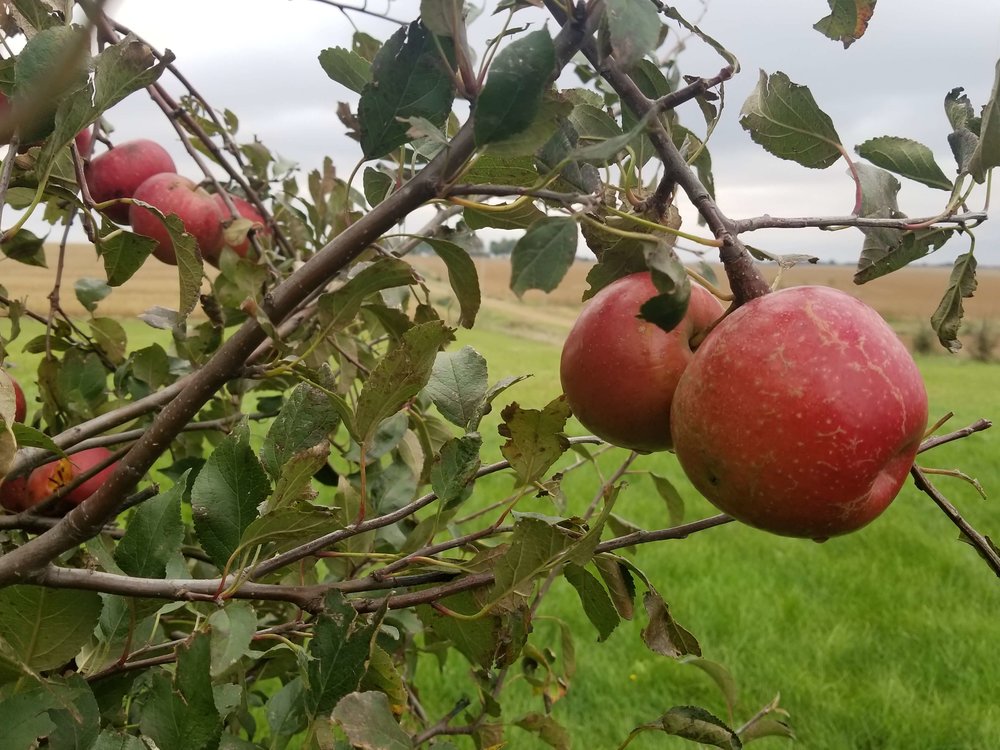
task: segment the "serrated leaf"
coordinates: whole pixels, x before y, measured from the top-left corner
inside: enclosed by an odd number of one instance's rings
[[[35,586],[17,584],[0,589],[0,641],[4,642],[16,653],[19,663],[34,671],[43,671],[60,667],[73,658],[88,640],[99,618],[102,604],[97,592],[68,589],[51,589]]]
[[[827,0],[832,12],[817,23],[812,27],[832,40],[841,42],[845,49],[863,36],[872,17],[877,0]]]
[[[569,441],[563,432],[570,410],[564,396],[559,396],[541,410],[523,409],[515,402],[505,407],[501,414],[503,421],[497,431],[508,440],[501,446],[501,452],[516,472],[521,483],[527,484],[540,479],[551,466],[569,447]]]
[[[669,735],[681,737],[705,745],[709,745],[728,750],[741,750],[743,745],[737,734],[722,721],[704,709],[694,706],[682,706],[672,708],[659,719],[658,728]]]
[[[471,433],[460,437],[449,440],[442,448],[431,469],[430,475],[431,485],[442,508],[447,509],[462,501],[467,497],[481,465],[480,453],[482,446],[481,436],[477,433]]]
[[[512,157],[492,154],[487,151],[463,174],[463,179],[469,183],[480,184],[500,184],[527,187],[534,185],[540,178],[539,172],[536,168],[534,159],[528,156]]]
[[[470,346],[464,346],[460,350],[439,352],[436,356],[426,391],[437,408],[446,419],[457,426],[465,428],[474,420],[487,389],[487,363],[484,357]]]
[[[257,617],[253,608],[248,603],[237,601],[228,601],[224,607],[213,612],[208,620],[210,631],[210,672],[213,678],[218,678],[245,656],[248,651],[257,627]]]
[[[89,750],[148,750],[146,745],[137,737],[120,733],[110,729],[105,729],[99,736],[94,744]]]
[[[373,207],[379,205],[385,198],[395,183],[394,178],[385,172],[371,167],[365,167],[363,174],[363,188],[366,200]]]
[[[273,739],[278,740],[277,748],[285,747],[281,741],[292,737],[305,729],[308,723],[304,700],[305,692],[304,683],[300,677],[294,677],[268,699],[266,706],[266,712],[267,724]]]
[[[473,418],[468,425],[468,430],[475,430],[479,428],[480,423],[485,416],[491,412],[493,401],[503,392],[512,386],[530,377],[530,375],[522,375],[518,376],[513,376],[502,379],[490,387],[477,407]]]
[[[476,103],[474,131],[476,143],[481,146],[509,137],[527,128],[533,121],[540,105],[543,93],[550,85],[555,69],[555,49],[547,28],[528,34],[504,47],[496,56],[489,70],[489,75]]]
[[[516,520],[508,549],[494,561],[494,584],[487,596],[489,602],[496,602],[539,574],[562,552],[569,546],[570,538],[556,526],[541,519],[523,515]]]
[[[185,474],[167,491],[141,504],[131,515],[124,535],[116,547],[114,553],[115,561],[126,575],[148,578],[165,578],[167,562],[181,546],[185,531],[181,516],[181,501],[187,484],[189,471]]]
[[[411,750],[414,746],[410,737],[400,726],[393,714],[386,695],[380,692],[370,691],[350,693],[340,700],[333,711],[332,718],[341,726],[353,747],[362,750]]]
[[[16,15],[18,23],[24,30],[29,37],[33,35],[33,31],[38,31],[60,25],[61,21],[53,12],[53,6],[43,0],[13,0],[9,4],[8,12],[13,11]]]
[[[33,750],[39,746],[37,740],[47,737],[56,727],[48,715],[48,710],[60,707],[57,695],[44,693],[41,689],[7,696],[0,701],[0,724],[3,728],[3,736],[5,747],[11,750]]]
[[[318,305],[323,316],[322,321],[325,327],[336,329],[342,328],[354,320],[366,299],[371,295],[384,290],[413,284],[416,280],[412,268],[404,261],[394,258],[384,258],[365,267],[354,276],[342,287],[319,298]]]
[[[519,297],[530,289],[538,289],[547,292],[554,290],[562,280],[575,259],[578,233],[576,220],[568,217],[545,217],[532,225],[514,247],[511,258],[511,280],[510,287]]]
[[[280,507],[270,511],[253,521],[244,532],[239,544],[241,551],[248,552],[262,546],[265,556],[275,555],[342,527],[336,516],[329,511],[303,503],[297,503],[293,505]]]
[[[266,435],[261,451],[261,460],[265,469],[275,479],[281,474],[283,465],[292,457],[319,444],[336,428],[339,422],[339,415],[325,392],[308,383],[301,383],[292,390]]]
[[[19,447],[28,447],[41,448],[60,456],[67,455],[55,443],[48,435],[28,425],[15,422],[8,422]]]
[[[372,80],[362,90],[358,110],[362,150],[367,160],[382,157],[408,141],[408,125],[399,118],[422,117],[439,127],[443,127],[451,110],[454,94],[452,77],[439,58],[442,47],[447,57],[451,57],[451,41],[446,39],[436,39],[420,22],[414,22],[394,33],[379,50],[372,65]]]
[[[339,592],[330,592],[325,599],[325,611],[315,621],[313,637],[308,650],[310,658],[307,669],[306,707],[309,714],[314,717],[330,711],[345,696],[356,690],[365,672],[371,649],[381,621],[381,616],[373,617],[370,622],[358,617],[354,609]]]
[[[585,613],[588,618],[598,631],[598,642],[606,640],[618,625],[620,621],[618,613],[607,591],[600,583],[597,578],[583,567],[570,563],[563,568],[563,575],[576,591],[579,597]]]
[[[490,210],[483,210],[467,207],[463,210],[463,217],[469,228],[473,230],[487,227],[505,229],[525,229],[546,215],[530,201],[522,203],[500,204],[492,206]]]
[[[741,111],[740,123],[755,142],[777,157],[794,161],[804,167],[821,169],[831,166],[841,155],[841,142],[831,119],[821,110],[807,87],[793,83],[784,73],[778,72],[769,76],[761,70],[757,86],[745,102]]]
[[[382,358],[371,372],[359,395],[355,419],[358,442],[367,442],[372,438],[377,427],[383,420],[394,414],[425,387],[430,377],[437,354],[441,346],[454,338],[452,334],[439,320],[416,325],[404,333],[399,344]]]
[[[466,328],[472,328],[481,305],[481,294],[478,273],[474,262],[467,251],[455,243],[435,238],[424,238],[424,242],[428,244],[445,264],[448,274],[449,283],[459,303],[460,311],[459,324]]]
[[[112,291],[109,285],[103,279],[81,278],[74,281],[74,291],[77,299],[84,308],[89,312],[93,313],[96,309],[98,303],[109,295]]]
[[[976,272],[977,262],[971,251],[957,257],[951,273],[947,290],[931,318],[931,323],[942,345],[955,354],[962,346],[957,337],[964,312],[962,299],[972,297],[977,287]]]
[[[649,618],[648,624],[642,630],[643,641],[654,652],[673,658],[689,655],[701,656],[700,646],[693,635],[673,620],[667,604],[660,595],[652,590],[648,590],[642,599]]]
[[[995,66],[995,76],[989,99],[983,109],[979,133],[979,141],[970,159],[969,172],[979,184],[985,181],[987,171],[1000,165],[1000,59]]]
[[[0,244],[0,249],[6,257],[26,265],[47,268],[44,251],[44,243],[46,238],[39,238],[27,229],[21,229],[11,237],[4,235]]]
[[[371,64],[355,52],[339,47],[333,47],[322,50],[319,55],[319,64],[331,79],[356,93],[361,94],[364,88],[372,79]]]
[[[855,151],[861,156],[878,166],[933,188],[951,191],[952,183],[936,163],[930,149],[919,142],[904,138],[891,136],[885,136],[869,140],[855,147]]]
[[[571,155],[571,159],[602,165],[614,161],[616,156],[637,138],[645,132],[649,123],[657,114],[654,107],[640,120],[633,125],[629,130],[597,143],[591,143],[575,148]]]
[[[611,51],[618,64],[624,69],[629,69],[658,46],[662,24],[659,19],[656,7],[646,0],[607,0],[604,19]]]
[[[93,691],[86,681],[78,673],[68,677],[66,685],[52,686],[57,692],[62,705],[48,713],[55,726],[48,738],[48,749],[53,750],[91,750],[99,735],[101,720],[101,713]]]
[[[46,29],[32,36],[18,54],[14,63],[15,83],[13,100],[15,113],[23,120],[17,124],[23,142],[29,143],[49,137],[55,126],[55,114],[59,103],[74,99],[73,93],[88,85],[87,69],[89,61],[87,37],[81,27],[58,25]],[[39,157],[39,174],[47,174],[51,158],[42,157],[44,145]]]
[[[534,154],[549,141],[572,110],[572,104],[559,96],[547,91],[543,96],[532,120],[528,125],[514,134],[491,141],[487,147],[489,152],[513,157]]]
[[[247,431],[243,426],[225,438],[211,454],[195,480],[191,490],[191,501],[195,531],[204,549],[219,568],[224,568],[231,555],[237,550],[243,533],[258,515],[258,506],[268,495],[270,487],[267,475],[250,446]]]
[[[157,246],[157,241],[145,236],[123,230],[119,230],[111,237],[101,240],[99,246],[108,284],[112,287],[120,286],[127,282],[143,264]]]

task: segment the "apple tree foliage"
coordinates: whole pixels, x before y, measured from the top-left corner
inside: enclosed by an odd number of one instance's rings
[[[845,160],[855,183],[856,209],[844,217],[728,219],[716,201],[708,139],[723,112],[725,82],[740,70],[728,49],[659,0],[614,0],[574,5],[545,0],[502,0],[484,9],[506,19],[500,34],[474,51],[466,29],[477,13],[458,0],[423,0],[416,16],[382,40],[358,30],[350,47],[313,50],[340,98],[339,121],[358,143],[359,164],[351,174],[327,161],[307,173],[297,172],[256,139],[242,140],[236,114],[216,111],[181,74],[169,53],[155,50],[88,1],[70,22],[65,2],[14,0],[4,7],[0,89],[12,104],[0,126],[8,143],[0,184],[5,204],[53,224],[81,223],[104,266],[104,280],[79,280],[73,289],[92,317],[68,320],[54,304],[43,335],[17,345],[42,356],[37,375],[40,397],[26,425],[2,423],[0,472],[16,478],[51,456],[97,443],[116,446],[119,467],[95,495],[69,512],[56,499],[0,519],[0,727],[4,749],[74,750],[498,747],[528,733],[556,749],[570,743],[549,709],[571,689],[576,643],[595,634],[537,625],[541,600],[557,578],[574,588],[601,642],[624,620],[640,619],[642,640],[655,654],[690,662],[712,675],[732,708],[733,683],[724,666],[702,659],[697,638],[676,621],[633,546],[683,537],[730,520],[723,516],[683,523],[677,490],[658,477],[674,526],[639,530],[615,510],[630,456],[596,490],[590,508],[560,491],[565,475],[594,461],[596,439],[567,437],[567,404],[519,404],[507,392],[518,379],[494,380],[478,351],[452,346],[455,326],[474,327],[482,295],[468,247],[480,228],[516,230],[510,286],[516,293],[556,288],[584,242],[596,255],[585,298],[627,273],[650,268],[661,294],[646,314],[667,328],[686,308],[691,282],[673,246],[680,233],[675,202],[682,194],[698,208],[739,303],[767,291],[755,262],[798,262],[744,245],[740,235],[763,227],[855,227],[859,232],[858,284],[888,274],[950,242],[967,242],[931,321],[943,345],[956,350],[963,302],[976,288],[974,229],[986,216],[966,209],[968,197],[1000,162],[1000,79],[980,109],[958,87],[945,96],[946,135],[957,164],[950,178],[926,145],[883,134],[848,150],[810,90],[779,71],[763,73],[738,118],[751,139],[773,155],[819,170]],[[206,275],[199,249],[177,217],[163,217],[175,244],[180,291],[176,307],[149,309],[142,320],[172,336],[172,347],[131,345],[121,324],[98,310],[149,258],[152,241],[106,220],[80,185],[84,165],[73,139],[84,128],[103,134],[122,98],[146,91],[205,171],[206,188],[245,196],[267,220],[248,259],[225,251],[217,275]],[[790,731],[776,702],[747,719],[682,705],[622,733],[622,747],[643,731],[663,732],[725,749]],[[418,664],[439,659],[465,660],[471,678],[447,716],[427,716],[419,706]],[[816,30],[847,47],[863,35],[876,4],[832,2]],[[443,260],[457,305],[443,309],[405,256],[422,242]],[[10,262],[44,265],[43,241],[7,212],[0,248]],[[908,220],[896,203],[902,177],[947,195],[940,216]],[[683,74],[666,41],[679,34],[708,45],[720,54],[720,69]],[[6,321],[0,351],[7,358],[29,312],[13,282],[0,291]],[[532,687],[536,707],[518,716],[502,712],[504,687],[516,673]],[[416,236],[402,236],[397,225],[419,209],[427,224]],[[485,430],[501,435],[500,456],[484,449]],[[227,232],[241,240],[249,223],[237,218]]]

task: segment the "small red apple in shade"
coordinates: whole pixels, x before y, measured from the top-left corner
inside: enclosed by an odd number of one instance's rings
[[[844,292],[824,287],[793,287],[750,300],[720,322],[702,343],[679,381],[673,404],[672,427],[674,447],[683,470],[697,489],[716,507],[749,525],[781,535],[821,540],[861,528],[884,511],[904,484],[926,428],[928,409],[926,389],[912,357],[885,321],[872,309]]]
[[[35,469],[28,478],[28,491],[34,505],[39,503],[64,486],[72,482],[74,478],[107,461],[113,454],[108,448],[96,447],[77,452],[67,457],[43,465]],[[114,462],[67,493],[63,499],[78,505],[95,493],[112,474],[118,463]]]
[[[133,197],[159,209],[164,215],[175,214],[182,221],[185,231],[194,237],[204,257],[217,257],[223,242],[222,217],[214,198],[187,178],[176,174],[162,173],[151,176],[136,189]],[[176,254],[168,232],[160,219],[146,208],[133,204],[130,209],[130,221],[134,231],[158,241],[153,254],[164,263],[176,265]]]
[[[25,395],[18,382],[4,370],[0,370],[0,376],[6,379],[10,384],[13,391],[14,401],[14,421],[22,423],[25,421],[27,413],[27,405]]]
[[[92,159],[85,169],[85,176],[90,193],[95,202],[100,203],[115,199],[133,197],[137,188],[151,176],[162,173],[172,173],[176,171],[175,164],[167,151],[156,142],[145,138],[126,142]],[[127,224],[129,220],[129,205],[120,202],[105,209],[104,214],[117,224]]]
[[[258,236],[265,236],[270,234],[263,217],[251,203],[241,197],[229,194],[231,200],[240,216],[253,224],[250,230],[254,231]],[[249,237],[244,233],[238,241],[228,245],[232,249],[241,257],[246,257],[251,245]],[[215,194],[213,198],[222,217],[224,225],[230,221],[231,213],[221,195]],[[213,265],[217,266],[222,247],[219,251],[212,254],[205,253],[205,259]],[[227,244],[224,240],[223,247]]]
[[[0,506],[15,513],[23,511],[30,507],[34,503],[28,488],[28,476],[18,476],[5,478],[0,485]]]
[[[572,412],[586,428],[612,444],[643,452],[664,450],[671,448],[670,429],[671,405],[677,383],[694,354],[691,342],[723,314],[721,304],[703,287],[692,285],[688,309],[680,323],[670,333],[639,317],[640,306],[659,293],[648,271],[621,278],[602,289],[588,302],[567,337],[561,356],[560,373],[562,385]]]
[[[78,133],[75,137],[75,142],[78,152],[83,159],[89,159],[92,152],[93,143],[92,130],[88,127]]]

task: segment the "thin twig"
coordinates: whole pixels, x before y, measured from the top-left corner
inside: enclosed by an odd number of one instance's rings
[[[773,217],[768,215],[732,221],[737,234],[764,229],[791,229],[814,228],[825,229],[851,227],[882,228],[897,229],[902,231],[911,230],[912,225],[929,222],[940,224],[952,224],[964,227],[973,228],[988,219],[988,214],[984,212],[970,212],[948,217],[903,218],[899,219],[863,217],[854,215],[819,217]]]
[[[918,454],[930,450],[939,446],[968,436],[977,432],[989,429],[992,425],[992,421],[982,418],[968,426],[944,435],[929,437],[922,442],[917,452]]]

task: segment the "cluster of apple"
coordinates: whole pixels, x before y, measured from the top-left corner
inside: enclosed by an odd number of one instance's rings
[[[85,177],[91,198],[98,204],[109,203],[103,210],[104,215],[118,224],[130,224],[135,232],[149,237],[158,242],[152,254],[164,263],[176,265],[177,261],[172,241],[162,221],[152,212],[138,203],[114,202],[123,199],[134,199],[154,207],[165,215],[174,214],[182,221],[185,231],[194,237],[205,261],[217,266],[227,239],[225,230],[233,218],[221,194],[210,194],[189,179],[176,173],[176,167],[168,152],[153,140],[139,139],[121,144],[91,160],[85,167]],[[268,231],[261,215],[249,202],[235,195],[227,195],[240,215],[249,221],[253,230],[264,234]],[[250,247],[249,237],[245,234],[228,244],[240,257],[245,257]]]
[[[673,450],[690,482],[716,507],[748,525],[783,535],[821,540],[861,528],[884,511],[901,489],[923,437],[928,415],[927,392],[913,359],[893,331],[874,310],[844,292],[819,286],[794,287],[755,298],[723,317],[722,307],[707,290],[694,284],[687,313],[680,324],[668,333],[639,317],[639,306],[658,293],[648,272],[622,277],[593,296],[568,335],[561,357],[561,382],[571,409],[583,425],[607,442],[641,452]]]
[[[108,462],[113,454],[108,448],[95,447],[80,451],[70,456],[39,466],[27,475],[0,480],[0,506],[14,512],[20,512],[41,503],[62,487],[70,484],[78,477]],[[116,462],[112,462],[67,492],[62,498],[65,503],[78,505],[96,492],[114,470]],[[15,398],[14,421],[23,423],[27,414],[27,404],[23,390],[14,378],[1,369],[0,376],[6,378],[12,386]]]

